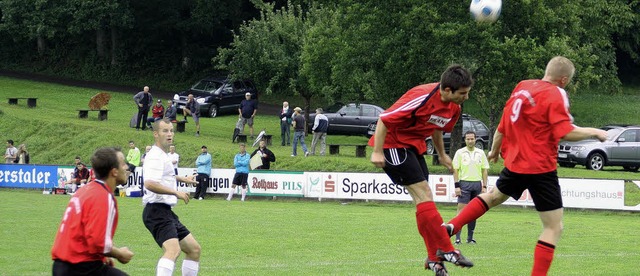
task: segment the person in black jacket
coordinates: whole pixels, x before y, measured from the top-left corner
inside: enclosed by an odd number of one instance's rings
[[[267,148],[265,140],[261,140],[259,143],[259,148],[258,148],[252,152],[251,157],[259,153],[262,157],[262,165],[255,168],[255,170],[269,170],[270,168],[270,162],[275,162],[276,160],[274,153]]]
[[[328,119],[323,113],[323,108],[316,108],[316,114],[313,127],[312,126],[313,137],[310,151],[311,155],[315,155],[315,150],[316,146],[320,141],[320,155],[323,156],[325,155],[326,143],[326,137],[329,124]]]

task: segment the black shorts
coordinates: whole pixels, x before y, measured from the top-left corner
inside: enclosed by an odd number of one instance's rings
[[[244,189],[247,187],[248,173],[235,173],[232,183],[233,185],[242,186],[243,190]]]
[[[462,195],[458,196],[457,203],[467,204],[471,201],[470,200],[474,198],[482,192],[482,182],[480,181],[459,181],[460,183],[461,194]]]
[[[190,231],[180,222],[178,217],[171,209],[169,205],[161,203],[148,203],[144,208],[142,216],[145,227],[149,230],[157,244],[161,247],[164,242],[175,237],[180,241],[190,234]]]
[[[385,167],[383,168],[385,172],[396,185],[411,185],[423,181],[428,181],[429,173],[425,160],[423,155],[419,154],[414,150],[410,148],[391,148],[383,150],[385,161]]]
[[[563,207],[562,200],[557,171],[539,174],[522,174],[511,172],[505,167],[501,172],[495,186],[503,193],[517,200],[520,198],[525,189],[528,189],[534,203],[536,210],[541,212],[555,210]]]
[[[52,268],[52,276],[70,276],[93,275],[114,276],[129,275],[114,267],[105,264],[101,261],[83,262],[75,264],[59,260],[54,260]]]

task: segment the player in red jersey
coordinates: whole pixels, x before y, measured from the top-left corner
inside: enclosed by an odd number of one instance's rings
[[[607,140],[607,132],[599,129],[578,127],[572,124],[573,119],[569,111],[569,102],[564,88],[571,80],[575,71],[573,63],[565,57],[557,56],[548,62],[543,80],[524,80],[516,86],[505,106],[501,120],[493,140],[492,149],[487,158],[495,163],[501,154],[504,159],[504,167],[492,192],[479,195],[474,199],[453,219],[445,226],[451,236],[460,230],[462,226],[480,217],[489,209],[502,203],[510,197],[519,199],[524,190],[528,188],[543,225],[543,230],[538,240],[534,253],[534,263],[531,275],[546,275],[553,259],[554,250],[562,231],[563,208],[560,188],[556,171],[558,144],[560,140],[575,141],[592,138],[602,141]]]
[[[433,196],[427,181],[429,172],[423,155],[426,151],[425,139],[431,135],[441,163],[451,170],[452,159],[444,152],[443,131],[450,132],[460,116],[460,105],[467,99],[473,80],[469,71],[458,65],[452,65],[445,70],[441,77],[440,83],[433,83],[420,85],[409,90],[388,109],[380,115],[374,136],[369,140],[369,145],[373,147],[371,162],[377,167],[383,168],[392,181],[407,188],[416,206],[416,217],[418,229],[425,243],[428,253],[424,268],[433,270],[438,275],[448,275],[442,261],[448,261],[463,267],[470,267],[474,264],[465,258],[453,247],[445,229],[441,226],[443,221],[433,201]]]
[[[113,261],[110,257],[116,258],[120,262],[124,264],[128,263],[134,255],[127,247],[115,247],[112,240],[118,224],[118,213],[116,200],[112,193],[117,185],[126,183],[128,178],[127,165],[123,154],[120,150],[112,148],[101,148],[94,153],[91,159],[93,169],[97,179],[88,183],[77,191],[71,199],[67,207],[52,248],[52,258],[54,262],[52,269],[54,275],[128,275],[113,267]]]

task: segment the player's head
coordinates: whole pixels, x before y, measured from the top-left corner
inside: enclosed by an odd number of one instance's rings
[[[173,144],[174,131],[173,130],[173,125],[167,117],[163,119],[155,122],[154,121],[153,132],[155,143],[158,147],[162,148],[165,152],[169,150],[169,146]]]
[[[471,73],[460,65],[455,64],[450,66],[442,73],[440,81],[440,89],[444,102],[453,102],[457,104],[461,104],[468,99],[469,92],[474,82]]]
[[[124,154],[117,148],[107,147],[96,150],[91,158],[91,164],[97,179],[106,180],[110,177],[114,177],[116,184],[124,184],[127,182],[128,174],[127,172],[128,166],[125,161]]]
[[[465,138],[465,143],[467,147],[471,148],[475,147],[476,136],[475,132],[471,131],[467,131],[464,136]]]
[[[246,151],[246,145],[244,143],[240,143],[239,145],[239,149],[241,153],[245,153]]]
[[[544,80],[549,81],[563,88],[570,83],[574,75],[575,71],[574,64],[570,60],[565,57],[560,56],[556,56],[549,61],[545,70]]]

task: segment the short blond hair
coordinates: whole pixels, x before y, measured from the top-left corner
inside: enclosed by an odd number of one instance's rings
[[[554,80],[558,80],[564,77],[568,77],[569,81],[573,78],[575,71],[575,67],[571,60],[565,57],[561,56],[556,56],[549,61],[546,67],[545,73],[545,77]]]

